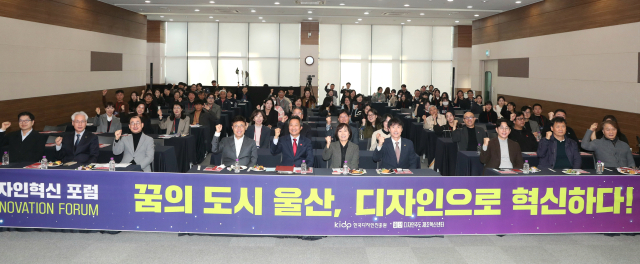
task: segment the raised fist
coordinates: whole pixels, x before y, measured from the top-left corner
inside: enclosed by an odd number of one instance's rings
[[[384,142],[385,138],[383,137],[381,133],[377,135],[378,146],[382,146]]]
[[[554,117],[554,113],[553,112],[549,112],[548,115],[549,120],[553,119]]]
[[[222,127],[224,127],[220,124],[219,124],[215,126],[216,130],[216,133],[220,133],[222,131]]]
[[[118,130],[114,132],[115,140],[119,140],[122,135],[122,130]]]
[[[62,141],[62,137],[57,137],[55,140],[56,147],[57,146],[61,146]]]
[[[12,124],[8,121],[4,122],[3,122],[1,126],[1,129],[6,131],[11,125]]]
[[[285,115],[284,117],[283,115],[282,121],[283,123],[287,122],[288,118],[289,117]]]
[[[100,116],[100,109],[98,106],[95,110],[98,116],[99,114]]]
[[[102,91],[102,95],[105,96],[106,96],[107,92],[106,88],[105,90]]]
[[[125,106],[123,105],[121,105],[121,112],[124,112],[125,110]]]
[[[515,113],[511,113],[510,116],[510,120],[513,121],[515,120],[516,116],[516,114]]]
[[[549,140],[550,140],[552,135],[553,135],[553,132],[552,131],[548,131],[546,134],[546,139]]]
[[[490,139],[491,138],[486,138],[482,139],[484,140],[484,146],[488,146]]]
[[[325,136],[325,139],[327,143],[327,148],[328,148],[330,144],[332,139],[331,136],[327,136],[326,138]]]
[[[274,89],[270,89],[271,94],[273,94]]]
[[[280,128],[276,128],[274,132],[275,132],[275,136],[273,137],[278,138],[279,138],[281,130]]]
[[[162,117],[163,114],[161,110],[159,109],[157,112],[157,114],[160,116],[158,117]]]
[[[595,132],[598,126],[598,125],[597,123],[593,123],[590,127],[589,129],[594,132]]]

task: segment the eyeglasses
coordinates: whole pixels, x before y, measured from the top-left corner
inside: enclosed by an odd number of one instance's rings
[[[496,128],[499,130],[506,131],[511,129],[508,127],[500,127]]]
[[[515,119],[519,121],[521,121],[525,119],[523,117],[519,117]]]
[[[19,120],[19,123],[27,123],[33,121],[31,120]]]
[[[234,125],[231,127],[236,128],[242,128],[246,126],[244,125]]]
[[[131,126],[140,126],[141,124],[141,122],[133,122],[135,123],[130,123]]]
[[[476,118],[474,117],[466,117],[463,119],[468,120],[472,120]]]
[[[76,121],[74,119],[73,123],[78,123],[83,124],[81,123],[86,123],[86,120]]]

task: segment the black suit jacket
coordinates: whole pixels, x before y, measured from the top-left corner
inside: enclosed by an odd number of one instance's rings
[[[290,135],[286,136],[281,136],[278,141],[278,145],[271,144],[270,151],[272,155],[276,155],[282,153],[282,160],[280,165],[287,166],[294,166],[299,167],[304,159],[309,168],[312,168],[314,163],[314,155],[312,143],[310,139],[300,136],[297,143],[298,145],[297,150],[294,156],[293,151],[292,141]]]
[[[41,160],[44,155],[46,136],[41,135],[38,131],[32,130],[30,134],[26,137],[24,141],[22,139],[21,131],[17,131],[7,134],[4,132],[0,132],[0,147],[8,146],[8,152],[11,163],[16,162],[37,162]]]
[[[300,135],[309,139],[312,140],[313,136],[312,134],[312,130],[309,124],[303,123],[302,128],[300,132]],[[278,127],[282,129],[282,133],[281,134],[282,136],[289,135],[289,121],[284,122],[286,123],[278,122]]]
[[[66,162],[75,161],[79,163],[96,163],[99,153],[99,142],[98,137],[89,131],[85,130],[76,147],[74,149],[74,142],[75,132],[64,134],[62,143],[60,151],[56,151],[56,155],[58,159],[66,163]]]
[[[262,125],[260,141],[255,143],[259,143],[259,148],[263,148],[265,149],[269,147],[271,143],[270,139],[271,131],[266,125]],[[253,139],[254,137],[256,126],[254,125],[250,125],[245,132],[245,136],[249,137],[249,138]]]
[[[373,159],[376,163],[382,161],[380,168],[391,169],[399,168],[408,169],[419,169],[419,165],[418,161],[419,159],[416,154],[411,140],[405,138],[401,138],[400,157],[400,161],[398,164],[395,152],[395,147],[391,138],[386,138],[380,150],[375,149],[373,155]]]

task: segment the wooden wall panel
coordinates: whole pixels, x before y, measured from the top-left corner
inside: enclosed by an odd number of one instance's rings
[[[605,115],[613,115],[617,118],[621,130],[627,137],[632,148],[636,151],[638,151],[636,135],[640,135],[640,114],[585,106],[570,104],[514,96],[503,94],[498,94],[498,96],[504,96],[508,102],[515,102],[518,110],[525,105],[531,106],[536,103],[542,104],[543,114],[547,117],[547,113],[555,111],[557,109],[564,109],[567,113],[567,120],[568,126],[572,127],[580,140],[583,137],[587,129],[594,123],[599,123]]]
[[[90,31],[133,38],[146,40],[147,27],[146,16],[95,0],[0,0],[0,16],[23,20]]]
[[[302,22],[301,25],[301,45],[319,45],[319,23],[317,22]],[[308,33],[312,33],[311,37],[308,37]]]
[[[99,52],[91,51],[91,71],[122,71],[123,65],[123,53],[115,53]]]
[[[455,26],[454,29],[454,38],[453,42],[454,42],[453,46],[454,48],[463,47],[471,47],[472,45],[472,27],[470,26]]]
[[[514,58],[510,59],[498,59],[498,76],[501,77],[529,78],[529,58]]]
[[[95,107],[101,107],[101,112],[104,113],[104,109],[102,103],[102,91],[91,91],[86,92],[40,97],[29,98],[13,100],[0,101],[0,113],[3,113],[0,122],[9,121],[13,124],[8,131],[15,131],[19,129],[17,122],[17,115],[21,112],[28,111],[34,114],[36,118],[34,128],[41,131],[45,125],[57,125],[70,122],[72,114],[77,111],[84,111],[91,117],[96,116]],[[132,91],[140,92],[145,86],[132,87],[113,89],[108,90],[107,100],[115,102],[115,91],[121,89],[125,91],[125,102],[129,102],[129,96]]]
[[[150,43],[166,43],[166,42],[165,33],[166,35],[165,23],[164,21],[160,21],[150,20],[148,21],[147,22],[147,42]]]
[[[640,22],[640,1],[636,0],[547,0],[539,2],[482,19],[473,22],[473,45],[516,39],[546,35],[631,23]]]

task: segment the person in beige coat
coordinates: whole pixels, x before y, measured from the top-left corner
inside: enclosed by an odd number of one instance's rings
[[[162,129],[166,129],[166,134],[168,135],[172,134],[187,135],[189,134],[190,124],[190,118],[184,114],[182,106],[180,103],[176,102],[173,106],[173,111],[171,115],[165,119],[163,118],[161,110],[158,110],[159,117],[160,121],[159,126]]]
[[[379,134],[385,139],[390,137],[390,132],[388,126],[388,124],[389,120],[393,118],[390,114],[386,114],[382,116],[382,118],[383,124],[381,129],[377,130],[373,132],[369,149],[369,151],[374,151],[377,147],[377,139]]]
[[[423,127],[425,129],[432,130],[436,123],[441,126],[447,124],[447,121],[445,116],[441,114],[438,113],[438,111],[437,107],[432,105],[429,109],[430,116],[428,117],[425,115],[423,115],[424,124]]]

